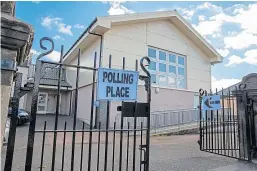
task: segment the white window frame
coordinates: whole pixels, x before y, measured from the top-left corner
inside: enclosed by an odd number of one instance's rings
[[[156,58],[153,58],[148,55],[152,62],[156,62],[156,70],[154,71],[149,69],[149,72],[156,75],[156,83],[152,83],[153,85],[154,86],[168,88],[172,89],[176,89],[187,90],[187,68],[186,55],[184,55],[172,52],[158,48],[150,46],[148,46],[147,53],[148,54],[148,49],[154,49],[156,52]],[[168,76],[173,74],[169,73],[169,66],[171,65],[176,67],[176,86],[169,86],[168,83]],[[185,86],[184,88],[178,88],[178,69],[179,67],[184,68],[184,72]],[[160,85],[159,80],[160,79],[158,79],[160,75],[165,75],[166,77],[166,82],[164,87],[164,85]],[[165,52],[166,56],[166,61],[160,60],[159,57],[159,51]],[[159,71],[159,64],[162,63],[166,65],[166,72],[163,72]],[[170,62],[169,59],[169,54],[172,54],[176,56],[176,63]],[[182,65],[178,64],[178,56],[183,57],[184,59],[184,65]]]

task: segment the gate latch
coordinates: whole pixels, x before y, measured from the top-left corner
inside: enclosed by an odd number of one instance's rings
[[[145,160],[146,158],[146,151],[147,145],[139,145],[139,150],[143,151],[144,153],[144,160],[141,161],[141,164],[145,164],[143,165],[147,164],[147,161]]]

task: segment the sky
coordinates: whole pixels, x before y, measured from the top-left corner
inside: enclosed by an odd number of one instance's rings
[[[33,63],[41,51],[39,41],[43,37],[52,37],[55,43],[55,50],[45,58],[46,60],[59,61],[61,45],[64,45],[64,52],[67,52],[73,44],[92,21],[98,16],[119,15],[124,14],[148,12],[172,10],[176,9],[219,53],[224,57],[223,62],[212,66],[212,88],[228,87],[241,81],[242,77],[250,73],[257,72],[257,26],[256,22],[257,12],[257,2],[203,2],[165,2],[153,1],[149,2],[137,1],[126,1],[116,2],[100,1],[96,2],[92,1],[84,2],[48,2],[38,1],[24,2],[18,1],[16,4],[16,17],[32,25],[35,30],[34,40],[31,51],[33,54]]]

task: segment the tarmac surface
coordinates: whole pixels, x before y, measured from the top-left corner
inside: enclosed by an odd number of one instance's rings
[[[197,142],[199,135],[176,135],[172,136],[152,136],[150,140],[150,171],[257,171],[257,164],[245,162],[234,159],[200,151]],[[94,132],[92,136],[91,165],[91,170],[104,170],[106,159],[106,170],[119,170],[120,146],[120,132],[116,132],[115,137],[115,143],[113,140],[113,132],[108,133],[107,157],[105,160],[106,144],[106,132],[102,132],[99,137],[98,132]],[[135,155],[135,170],[140,171],[140,152],[139,148],[141,137],[137,135],[136,140],[135,153],[134,152],[133,145],[134,141],[133,136],[127,136],[127,132],[123,132],[122,153],[122,166],[121,170],[133,170],[133,156]],[[64,133],[58,133],[56,143],[55,170],[57,171],[62,170],[62,162],[64,171],[71,171],[72,138],[73,134],[71,133],[66,133],[65,144],[65,150],[63,154],[63,147]],[[28,125],[29,124],[17,127],[17,134],[15,146],[15,150],[12,170],[17,171],[23,171],[25,163],[28,129]],[[83,150],[83,155],[81,155],[82,143],[82,133],[78,132],[76,135],[76,139],[74,145],[74,171],[84,170],[88,170],[89,148],[89,133],[84,133]],[[46,134],[42,166],[42,171],[46,171],[51,170],[54,133],[46,133]],[[34,147],[32,170],[39,171],[40,169],[42,145],[42,133],[36,133]],[[36,130],[43,130],[44,121],[47,121],[47,130],[53,129],[54,121],[54,116],[44,115],[46,116],[38,116],[37,119]],[[63,129],[64,125],[64,121],[67,121],[67,129],[72,129],[73,118],[66,116],[60,116],[59,119],[58,129]],[[4,168],[4,160],[6,151],[6,147],[3,147],[1,157],[2,163],[1,167]],[[81,130],[82,126],[81,122],[77,122],[77,129]],[[142,137],[143,145],[145,141],[145,137]],[[87,124],[84,128],[88,128]],[[144,156],[142,152],[142,159]],[[99,160],[98,157],[98,151],[99,153]],[[97,140],[100,137],[100,141]]]

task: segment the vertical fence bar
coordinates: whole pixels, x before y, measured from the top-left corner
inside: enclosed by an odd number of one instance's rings
[[[47,40],[51,42],[52,47],[51,48],[48,52],[43,53],[38,56],[36,60],[35,74],[34,79],[35,77],[33,92],[31,108],[31,118],[29,126],[29,131],[28,135],[27,148],[25,166],[25,171],[31,171],[32,161],[33,152],[34,142],[36,121],[37,110],[38,96],[39,85],[40,81],[41,73],[42,62],[40,60],[41,57],[48,54],[52,52],[54,48],[54,44],[52,40],[44,37],[40,41],[41,49],[42,47],[46,48],[42,45],[43,40]],[[8,168],[9,167],[12,165],[8,164]]]
[[[109,127],[109,123],[110,107],[110,101],[107,101],[107,107],[106,122],[106,128],[105,137],[106,135],[105,139],[106,137],[105,142],[105,154],[104,167],[104,171],[108,170],[107,169],[107,165],[108,149],[108,135],[109,137],[108,133],[109,133],[108,131]],[[112,58],[111,54],[109,57],[109,68],[111,68]]]
[[[114,122],[114,127],[113,140],[113,148],[112,161],[112,171],[114,171],[114,166],[115,152],[115,144],[116,130],[116,122]]]
[[[244,160],[246,158],[245,153],[245,139],[243,134],[244,132],[244,123],[242,118],[242,133],[243,147],[243,152]]]
[[[225,156],[226,154],[226,152],[225,147],[226,149],[225,144],[225,118],[224,114],[225,116],[224,111],[224,100],[223,87],[222,89],[222,112],[223,126],[223,152]]]
[[[120,155],[119,162],[119,171],[122,171],[122,152],[123,138],[123,130],[122,132],[123,126],[123,110],[121,113],[121,121],[120,125],[121,123],[120,127],[121,131],[120,132],[120,154],[119,157]],[[125,57],[123,57],[123,70],[125,70]],[[123,100],[122,102],[122,107],[123,105]]]
[[[213,114],[213,110],[211,110],[211,141],[212,151],[213,153],[214,142],[214,138],[213,125],[214,119]],[[210,90],[210,94],[212,97],[213,94],[211,88]]]
[[[76,82],[75,99],[74,111],[73,124],[73,130],[77,129],[76,128],[77,119],[77,115],[78,99],[78,93],[79,83],[80,67],[77,67],[76,78]],[[74,169],[74,159],[75,149],[75,145],[76,131],[73,131],[72,134],[72,144],[71,161],[71,171],[75,170]],[[81,55],[81,51],[79,48],[78,54],[77,65],[80,66],[80,59]]]
[[[244,92],[243,101],[244,102],[245,110],[245,115],[246,119],[245,117],[246,125],[246,134],[247,150],[247,155],[248,161],[251,161],[252,159],[251,144],[251,132],[250,128],[249,113],[251,112],[248,112],[248,94],[245,90]]]
[[[128,124],[127,139],[127,150],[126,163],[126,171],[128,171],[128,167],[129,155],[129,138],[130,130],[129,132],[130,126],[130,122],[126,123]]]
[[[209,149],[208,146],[208,134],[207,136],[208,132],[208,124],[207,126],[208,122],[207,119],[208,115],[206,114],[208,114],[206,109],[205,114],[205,135],[206,143],[205,141],[206,144],[205,149]],[[207,96],[207,92],[205,89],[205,96]]]
[[[64,127],[64,131],[63,135],[64,133],[63,142],[62,156],[62,158],[61,171],[63,171],[64,165],[64,160],[65,152],[66,138],[66,131],[67,123],[65,120]]]
[[[100,145],[101,131],[101,122],[99,122],[98,134],[98,138],[97,151],[97,171],[99,171],[99,164],[100,150]]]
[[[229,108],[229,119],[230,133],[230,148],[231,154],[233,157],[233,135],[232,131],[233,133],[232,117],[230,116],[232,116],[231,101],[231,96],[230,89],[228,89],[229,93],[229,106],[228,104]]]
[[[140,134],[140,146],[142,146],[142,142],[143,130],[142,131],[143,127],[143,122],[141,122],[141,124],[140,129],[141,127]],[[142,150],[140,150],[140,164],[139,162],[140,167],[140,171],[142,170]]]
[[[20,98],[18,94],[20,90],[21,86],[22,78],[22,74],[20,73],[16,73],[15,80],[14,93],[12,99],[11,98],[12,108],[11,115],[9,132],[7,149],[6,152],[6,157],[4,171],[10,171],[12,168],[13,157],[15,146],[16,127],[18,113],[19,103]],[[1,147],[2,149],[2,145],[1,143]]]
[[[133,162],[132,166],[133,165],[132,167],[133,171],[135,171],[135,164],[136,152],[135,148],[136,150],[136,135],[137,121],[136,111],[137,109],[137,101],[135,101],[135,105],[134,114],[135,112],[134,121],[134,132],[133,147]],[[138,60],[136,60],[135,66],[135,70],[138,71]]]
[[[227,98],[226,99],[228,108],[227,106],[227,119],[226,117],[227,121],[227,125],[228,123],[227,128],[227,134],[226,135],[228,143],[227,144],[228,154],[226,155],[230,156],[230,122],[229,118],[230,112],[230,105],[229,107],[230,101],[229,103],[230,99],[230,93],[228,88]]]
[[[57,97],[55,119],[54,130],[55,130],[59,129],[58,128],[58,123],[59,113],[60,97],[61,92],[60,89],[61,91],[62,70],[63,53],[63,44],[61,47],[61,51],[60,62],[58,76],[58,86],[57,93],[58,93]],[[56,146],[57,132],[55,131],[54,133],[53,142],[53,146],[52,161],[51,170],[54,171],[55,169],[55,160],[56,150]]]
[[[217,133],[215,129],[217,126],[216,122],[216,118],[213,118],[214,134],[214,150],[215,148],[214,153],[217,153],[217,146],[216,141],[217,141],[216,137]]]
[[[202,125],[202,95],[203,95],[201,91],[201,88],[199,91],[199,113],[200,117],[199,115],[200,119],[199,117],[200,123],[200,130],[199,128],[200,134],[200,138],[199,136],[200,140],[199,139],[200,143],[199,141],[200,144],[200,150],[203,150],[203,140]]]
[[[90,113],[91,111],[90,120],[90,129],[91,131],[89,133],[89,138],[88,155],[88,171],[92,170],[91,169],[91,159],[92,143],[92,137],[93,121],[94,109],[94,105],[95,87],[96,71],[95,69],[93,72],[93,76],[92,80],[93,84],[92,83],[91,98],[91,109]],[[96,68],[97,52],[95,52],[94,58],[94,62],[93,67]]]
[[[216,123],[217,129],[216,127],[217,135],[217,142],[218,154],[219,152],[219,133],[220,135],[219,130],[219,126],[220,128],[219,121],[219,112],[218,111],[220,110],[217,110],[216,113],[217,119],[216,117],[217,125]],[[216,95],[218,95],[217,88],[216,89]]]
[[[233,115],[233,128],[234,136],[233,134],[234,140],[234,150],[235,148],[234,154],[235,152],[235,157],[237,157],[237,147],[236,143],[237,145],[236,140],[236,130],[235,126],[236,128],[235,114],[235,105],[234,104],[235,98],[233,95],[232,104],[233,111],[232,109]]]
[[[83,130],[82,134],[81,143],[81,150],[80,163],[80,171],[82,171],[82,165],[83,167],[82,163],[83,165],[83,159],[84,145],[84,136],[85,122],[83,122],[82,130]]]
[[[42,171],[43,167],[43,163],[44,153],[45,141],[45,137],[46,131],[45,133],[46,127],[46,121],[44,122],[44,126],[43,131],[44,129],[42,142],[41,155],[40,170],[41,171]]]
[[[238,114],[238,106],[240,102],[239,97],[239,96],[237,93],[235,99],[236,97],[236,116],[237,124],[238,138],[238,145],[239,153],[238,151],[239,159],[241,159],[241,147],[240,146],[241,142],[241,138],[240,135],[241,137],[240,133],[241,135],[240,130],[240,124],[241,124],[239,115]],[[235,86],[236,92],[238,90],[237,86]]]

